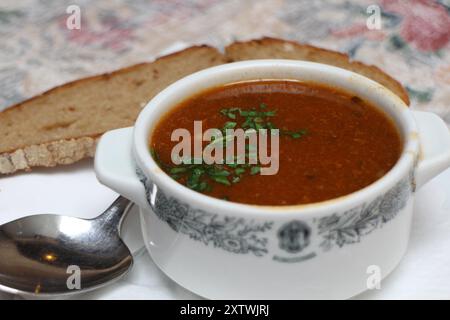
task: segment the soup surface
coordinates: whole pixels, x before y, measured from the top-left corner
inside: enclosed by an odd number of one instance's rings
[[[369,185],[384,175],[395,165],[401,153],[402,139],[392,120],[386,115],[360,98],[336,89],[316,84],[293,81],[268,80],[229,84],[202,92],[184,101],[169,111],[156,126],[150,137],[150,152],[161,168],[176,180],[189,188],[213,197],[240,203],[263,205],[291,205],[318,202],[349,194]],[[275,175],[260,175],[260,165],[212,164],[174,164],[171,158],[171,151],[178,141],[171,141],[172,132],[179,128],[185,128],[193,134],[194,121],[202,121],[202,131],[211,128],[256,128],[279,128],[279,169]]]

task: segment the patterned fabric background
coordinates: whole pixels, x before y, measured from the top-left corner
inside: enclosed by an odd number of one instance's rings
[[[266,36],[274,36],[297,40],[345,52],[355,59],[379,66],[402,82],[410,93],[413,107],[439,113],[450,125],[450,0],[355,0],[351,1],[335,0],[158,0],[149,1],[103,0],[94,1],[82,0],[0,0],[0,110],[62,83],[82,77],[116,69],[128,65],[151,59],[162,50],[179,41],[189,44],[205,43],[220,47],[236,39],[242,40]],[[370,31],[366,26],[367,6],[378,4],[382,9],[382,29]],[[81,30],[70,30],[65,26],[69,14],[65,12],[69,5],[78,5],[81,11]]]

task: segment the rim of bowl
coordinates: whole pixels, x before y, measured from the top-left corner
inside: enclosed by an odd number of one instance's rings
[[[209,207],[217,209],[219,214],[224,211],[253,216],[258,218],[275,214],[272,218],[285,216],[284,214],[291,215],[295,212],[301,213],[303,217],[321,212],[329,212],[338,211],[356,206],[387,191],[408,174],[410,170],[415,164],[419,149],[419,144],[417,138],[417,126],[410,110],[400,98],[379,83],[356,73],[340,68],[328,65],[306,61],[277,59],[256,60],[242,61],[217,66],[202,70],[187,76],[173,83],[159,93],[149,101],[139,115],[135,124],[133,136],[133,150],[135,161],[141,169],[158,188],[162,188],[166,194],[172,192],[175,198],[180,199],[194,206]],[[167,108],[159,111],[160,106],[174,93],[210,79],[219,77],[227,72],[232,73],[243,74],[247,71],[252,72],[259,68],[273,68],[275,74],[277,68],[296,68],[305,71],[334,77],[345,81],[351,79],[356,85],[377,96],[382,102],[369,100],[374,106],[382,109],[385,113],[388,108],[392,119],[403,137],[403,150],[394,167],[378,180],[363,188],[349,194],[323,201],[305,204],[289,205],[263,205],[247,204],[222,200],[192,190],[174,180],[163,171],[159,167],[150,155],[149,142],[151,131],[163,115],[167,113],[180,102],[202,91],[221,85],[242,81],[277,79],[272,77],[255,77],[233,81],[225,81],[221,84],[208,86],[192,91]],[[314,82],[336,87],[348,92],[353,92],[344,86],[332,85],[326,82],[313,81]],[[311,82],[300,79],[283,77],[278,79],[293,80]],[[389,105],[389,107],[379,107],[380,105]]]

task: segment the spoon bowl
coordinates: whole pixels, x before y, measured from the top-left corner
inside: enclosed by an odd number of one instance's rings
[[[58,215],[44,214],[25,217],[5,224],[0,227],[0,290],[16,294],[40,296],[45,296],[74,294],[91,290],[104,286],[118,279],[128,271],[133,263],[132,254],[120,237],[120,226],[124,217],[130,206],[130,201],[120,196],[103,214],[94,219],[83,219]]]

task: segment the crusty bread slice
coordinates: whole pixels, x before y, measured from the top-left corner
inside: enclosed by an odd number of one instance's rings
[[[324,63],[348,69],[364,75],[384,85],[409,104],[408,95],[401,85],[395,80],[376,67],[352,61],[344,54],[324,49],[273,38],[264,38],[245,42],[236,42],[226,47],[224,56],[214,48],[206,46],[197,46],[186,49],[177,53],[162,57],[151,63],[142,63],[110,73],[78,80],[55,88],[35,97],[0,112],[0,174],[7,174],[22,170],[29,170],[33,167],[50,167],[62,164],[69,164],[94,155],[97,140],[105,131],[132,125],[141,109],[152,97],[169,84],[189,74],[202,69],[227,62],[265,58],[277,58],[306,60]]]
[[[295,42],[266,37],[261,39],[242,42],[234,42],[225,48],[225,53],[229,61],[236,61],[254,59],[288,59],[303,60],[322,63],[331,65],[346,69],[363,75],[385,86],[397,95],[409,106],[409,98],[407,93],[400,83],[391,77],[376,66],[367,65],[357,61],[351,61],[347,55],[342,53]]]
[[[57,87],[38,96],[11,107],[0,113],[0,173],[5,174],[12,173],[18,170],[28,170],[32,167],[39,166],[51,167],[60,164],[69,164],[94,155],[97,138],[106,131],[117,128],[131,126],[143,106],[162,89],[171,83],[193,72],[225,62],[224,56],[214,48],[206,46],[196,46],[158,59],[151,63],[142,63],[107,74],[86,78]]]

